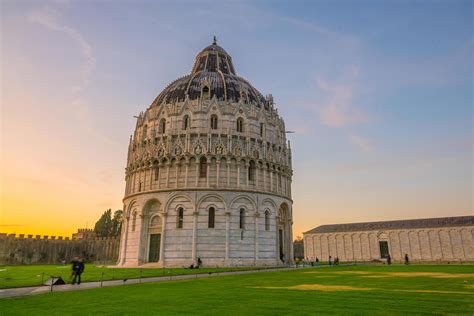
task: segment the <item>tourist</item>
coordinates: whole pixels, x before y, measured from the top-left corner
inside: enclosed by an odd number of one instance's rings
[[[335,265],[338,265],[339,263],[339,259],[337,256],[335,259]]]
[[[387,264],[390,265],[391,265],[391,257],[389,253],[387,256]]]
[[[409,263],[409,259],[408,254],[405,254],[405,265],[408,265]]]
[[[319,264],[319,259],[317,256],[315,262],[316,260],[316,266],[320,265]]]
[[[202,264],[201,258],[199,257],[198,256],[197,263],[197,268],[201,268],[200,267]]]
[[[330,265],[332,265],[332,258],[333,257],[329,256],[328,263]]]
[[[76,258],[72,263],[72,273],[74,277],[72,283],[72,284],[76,284],[77,281],[78,286],[81,282],[81,275],[83,272],[85,267],[82,259],[77,260]]]

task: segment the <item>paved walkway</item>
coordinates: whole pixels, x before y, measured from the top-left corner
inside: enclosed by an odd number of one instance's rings
[[[156,282],[182,280],[189,279],[214,277],[219,276],[243,274],[262,272],[270,272],[286,270],[293,270],[296,268],[275,268],[271,269],[250,270],[238,271],[220,272],[210,273],[192,274],[143,278],[139,279],[115,280],[109,280],[101,282],[99,281],[81,283],[80,285],[74,285],[70,284],[50,286],[21,287],[21,288],[0,289],[0,298],[23,296],[46,293],[53,291],[55,292],[60,291],[70,291],[111,286],[116,286],[128,284],[132,284]]]

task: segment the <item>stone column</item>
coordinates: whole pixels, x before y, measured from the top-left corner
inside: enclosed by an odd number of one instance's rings
[[[246,173],[245,179],[245,183],[246,183],[245,185],[247,190],[249,187],[249,167],[250,165],[248,161],[247,161],[245,165],[246,170],[245,175]]]
[[[261,191],[267,191],[266,186],[267,188],[266,181],[267,183],[266,176],[266,166],[264,165],[262,169],[263,169],[263,190]]]
[[[321,234],[318,239],[319,239],[319,258],[321,261],[323,256],[322,245],[322,239]]]
[[[192,245],[192,259],[193,263],[196,263],[196,249],[197,231],[197,227],[198,211],[195,210],[193,213],[193,226]]]
[[[352,258],[353,261],[355,261],[354,245],[354,240],[353,238],[354,234],[351,234],[350,236],[351,242]]]
[[[462,228],[456,231],[458,232],[460,239],[461,243],[460,247],[461,246],[462,253],[463,257],[463,259],[466,259],[466,254],[464,246],[464,239],[462,233]]]
[[[280,265],[281,261],[280,262],[279,244],[279,217],[277,214],[275,217],[275,221],[276,245],[276,264],[279,265]]]
[[[185,166],[186,170],[185,168],[185,185],[186,189],[188,187],[188,183],[189,169],[189,161],[190,160],[186,159]]]
[[[240,171],[240,166],[241,162],[239,160],[237,163],[237,188],[241,189],[240,188],[240,180],[241,176]]]
[[[134,170],[133,174],[131,176],[131,193],[134,193],[135,192],[135,188],[136,170]]]
[[[158,166],[159,169],[158,174],[157,185],[157,189],[160,189],[161,183],[160,181],[162,169],[163,168],[163,164],[159,163]]]
[[[144,167],[143,172],[143,184],[142,191],[146,191],[146,181],[147,183],[146,179],[147,179],[146,177],[147,171],[146,167]]]
[[[169,176],[171,164],[171,162],[167,162],[166,167],[167,167],[166,180],[166,188],[169,188]]]
[[[219,157],[216,161],[216,187],[219,188],[220,169],[220,159]]]
[[[225,213],[226,219],[226,231],[225,250],[225,257],[226,263],[229,259],[229,255],[230,249],[229,245],[230,239],[230,211],[226,211]]]
[[[122,265],[126,263],[127,244],[128,242],[129,224],[130,216],[126,216],[125,219],[125,231],[123,240],[123,244],[121,246],[121,256],[119,264],[123,264]]]
[[[227,180],[226,178],[227,188],[231,187],[230,186],[230,166],[231,162],[228,158],[227,160],[227,165],[226,163],[227,169]]]
[[[167,212],[163,212],[162,215],[162,228],[160,246],[160,255],[159,253],[160,258],[159,261],[161,262],[161,266],[164,267],[165,267],[165,255],[164,257],[165,252],[165,248],[166,242],[165,244],[166,230],[167,217],[168,213]]]
[[[176,165],[175,178],[175,188],[178,188],[179,175],[180,163],[181,162],[176,161]]]
[[[150,170],[150,179],[149,190],[152,190],[153,180],[153,176],[154,170],[153,165],[151,165]]]
[[[260,191],[259,188],[259,177],[260,169],[259,164],[256,164],[256,173],[255,186],[255,190]]]
[[[199,159],[197,160],[196,161],[196,170],[195,174],[196,176],[195,183],[195,187],[198,187],[199,183],[199,171],[200,163]]]
[[[255,260],[255,264],[257,264],[257,262],[259,259],[259,213],[257,210],[254,214],[255,228],[255,246],[254,244],[255,250],[255,254],[254,256]]]
[[[211,160],[209,159],[205,160],[207,161],[206,166],[207,166],[206,175],[206,187],[209,188],[210,184],[210,166]]]
[[[270,171],[270,192],[273,192],[273,172],[270,168],[269,173]]]

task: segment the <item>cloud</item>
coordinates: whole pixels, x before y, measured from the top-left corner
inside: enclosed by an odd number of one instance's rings
[[[351,69],[347,79],[342,79],[335,83],[323,78],[316,78],[316,86],[322,97],[322,102],[315,105],[315,109],[318,110],[320,122],[328,126],[338,128],[360,123],[364,123],[368,121],[368,116],[361,110],[354,107],[354,100],[356,93],[357,83],[357,79],[360,69],[354,65]]]
[[[104,135],[93,126],[90,119],[90,108],[80,95],[90,82],[90,78],[96,67],[96,59],[94,56],[92,47],[81,33],[77,30],[71,27],[61,23],[61,13],[53,8],[49,7],[44,8],[33,10],[27,14],[28,21],[42,26],[51,31],[58,32],[65,34],[75,43],[85,60],[80,69],[81,78],[80,82],[70,87],[70,91],[74,94],[73,99],[68,104],[82,128],[95,138],[100,140],[108,144],[115,144],[110,138]],[[64,2],[58,1],[62,4]]]
[[[91,45],[87,42],[82,34],[75,29],[65,25],[63,25],[59,22],[60,16],[59,12],[51,8],[44,8],[39,10],[35,10],[28,13],[27,17],[30,22],[38,24],[45,27],[50,30],[63,33],[70,37],[73,42],[75,42],[85,59],[85,62],[82,67],[81,72],[81,83],[72,87],[72,92],[79,92],[85,89],[90,80],[90,76],[95,69],[96,64],[96,60],[93,54]]]
[[[372,143],[371,141],[367,139],[357,135],[353,133],[350,133],[349,136],[351,142],[362,150],[367,152],[372,150],[374,148]]]

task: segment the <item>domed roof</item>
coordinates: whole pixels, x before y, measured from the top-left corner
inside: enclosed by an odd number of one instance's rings
[[[263,106],[268,109],[267,103],[263,95],[248,82],[236,74],[231,57],[222,47],[218,46],[214,37],[214,42],[210,45],[202,50],[197,56],[191,74],[177,79],[167,86],[157,97],[152,103],[152,107],[174,102],[183,102],[188,95],[189,100],[195,100],[201,98],[201,92],[207,87],[211,99],[215,96],[217,100],[226,101],[239,102],[241,98],[245,98],[249,103],[255,103],[259,107]]]

